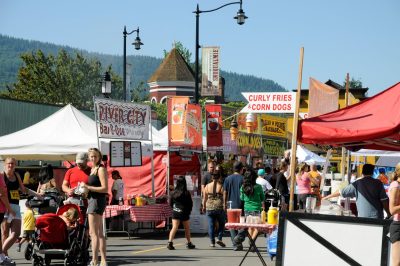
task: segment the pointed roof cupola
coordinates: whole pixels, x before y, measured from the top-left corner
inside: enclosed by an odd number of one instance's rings
[[[176,96],[176,95],[193,97],[194,93],[194,83],[195,81],[193,71],[176,48],[173,48],[157,69],[149,79],[148,84],[150,88],[150,98],[152,102],[163,102],[167,96]]]

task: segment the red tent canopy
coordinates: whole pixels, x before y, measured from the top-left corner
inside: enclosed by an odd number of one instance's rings
[[[398,83],[382,92],[364,101],[336,111],[300,121],[298,129],[298,141],[307,144],[313,144],[337,146],[344,146],[351,150],[357,150],[361,148],[383,150],[400,150],[400,83]]]
[[[125,185],[124,193],[125,197],[129,194],[134,195],[144,194],[145,195],[152,195],[151,158],[149,157],[142,157],[142,166],[132,167],[108,167],[109,181],[108,179],[110,194],[111,196],[111,189],[113,182],[111,177],[111,173],[114,169],[119,171]],[[190,158],[184,158],[171,151],[170,156],[170,184],[174,185],[173,180],[174,175],[187,175],[188,173],[200,177],[200,163],[197,155],[194,155]],[[156,197],[166,194],[167,160],[167,152],[163,151],[156,151],[154,154],[154,167],[155,193]]]

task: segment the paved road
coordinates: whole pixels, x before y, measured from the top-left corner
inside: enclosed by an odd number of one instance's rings
[[[207,235],[202,234],[192,235],[192,242],[196,245],[196,249],[192,250],[186,249],[183,232],[179,232],[174,242],[176,250],[171,251],[166,248],[167,238],[167,232],[160,232],[162,233],[142,234],[129,240],[127,236],[109,236],[107,241],[108,265],[112,266],[123,265],[192,265],[208,265],[212,266],[225,265],[239,265],[241,259],[244,255],[246,251],[233,251],[231,245],[229,236],[227,234],[223,241],[227,244],[226,248],[217,247],[213,248],[209,247],[209,240]],[[32,265],[32,261],[28,261],[23,258],[23,253],[17,253],[14,245],[9,255],[15,260],[17,265]],[[266,257],[265,248],[265,239],[261,234],[257,241],[257,246],[262,247],[261,251],[264,258],[268,265],[275,265],[270,259]],[[250,253],[242,265],[262,265],[255,253]],[[51,265],[63,265],[62,261],[53,261]],[[244,244],[247,251],[247,240]]]

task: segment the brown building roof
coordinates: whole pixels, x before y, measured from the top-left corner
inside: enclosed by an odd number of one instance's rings
[[[176,48],[173,48],[168,55],[163,61],[158,68],[150,78],[148,81],[148,83],[159,81],[189,81],[194,82],[194,75],[190,67],[183,58]]]

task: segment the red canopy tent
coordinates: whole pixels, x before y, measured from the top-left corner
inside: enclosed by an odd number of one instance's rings
[[[108,179],[110,192],[113,182],[111,178],[111,172],[114,170],[118,170],[125,184],[124,195],[137,195],[142,194],[151,196],[152,192],[151,173],[152,170],[150,157],[142,157],[142,166],[132,167],[108,167],[109,181]],[[181,156],[171,151],[170,156],[170,184],[174,184],[173,179],[174,175],[186,175],[189,173],[200,177],[200,162],[197,155],[185,159]],[[163,151],[154,151],[154,170],[155,192],[156,197],[161,196],[166,194],[167,168],[167,152]]]
[[[340,146],[344,146],[350,150],[366,149],[385,150],[391,150],[395,151],[400,150],[400,83],[398,83],[393,86],[378,94],[364,101],[336,111],[300,121],[298,129],[298,141],[306,144]]]

